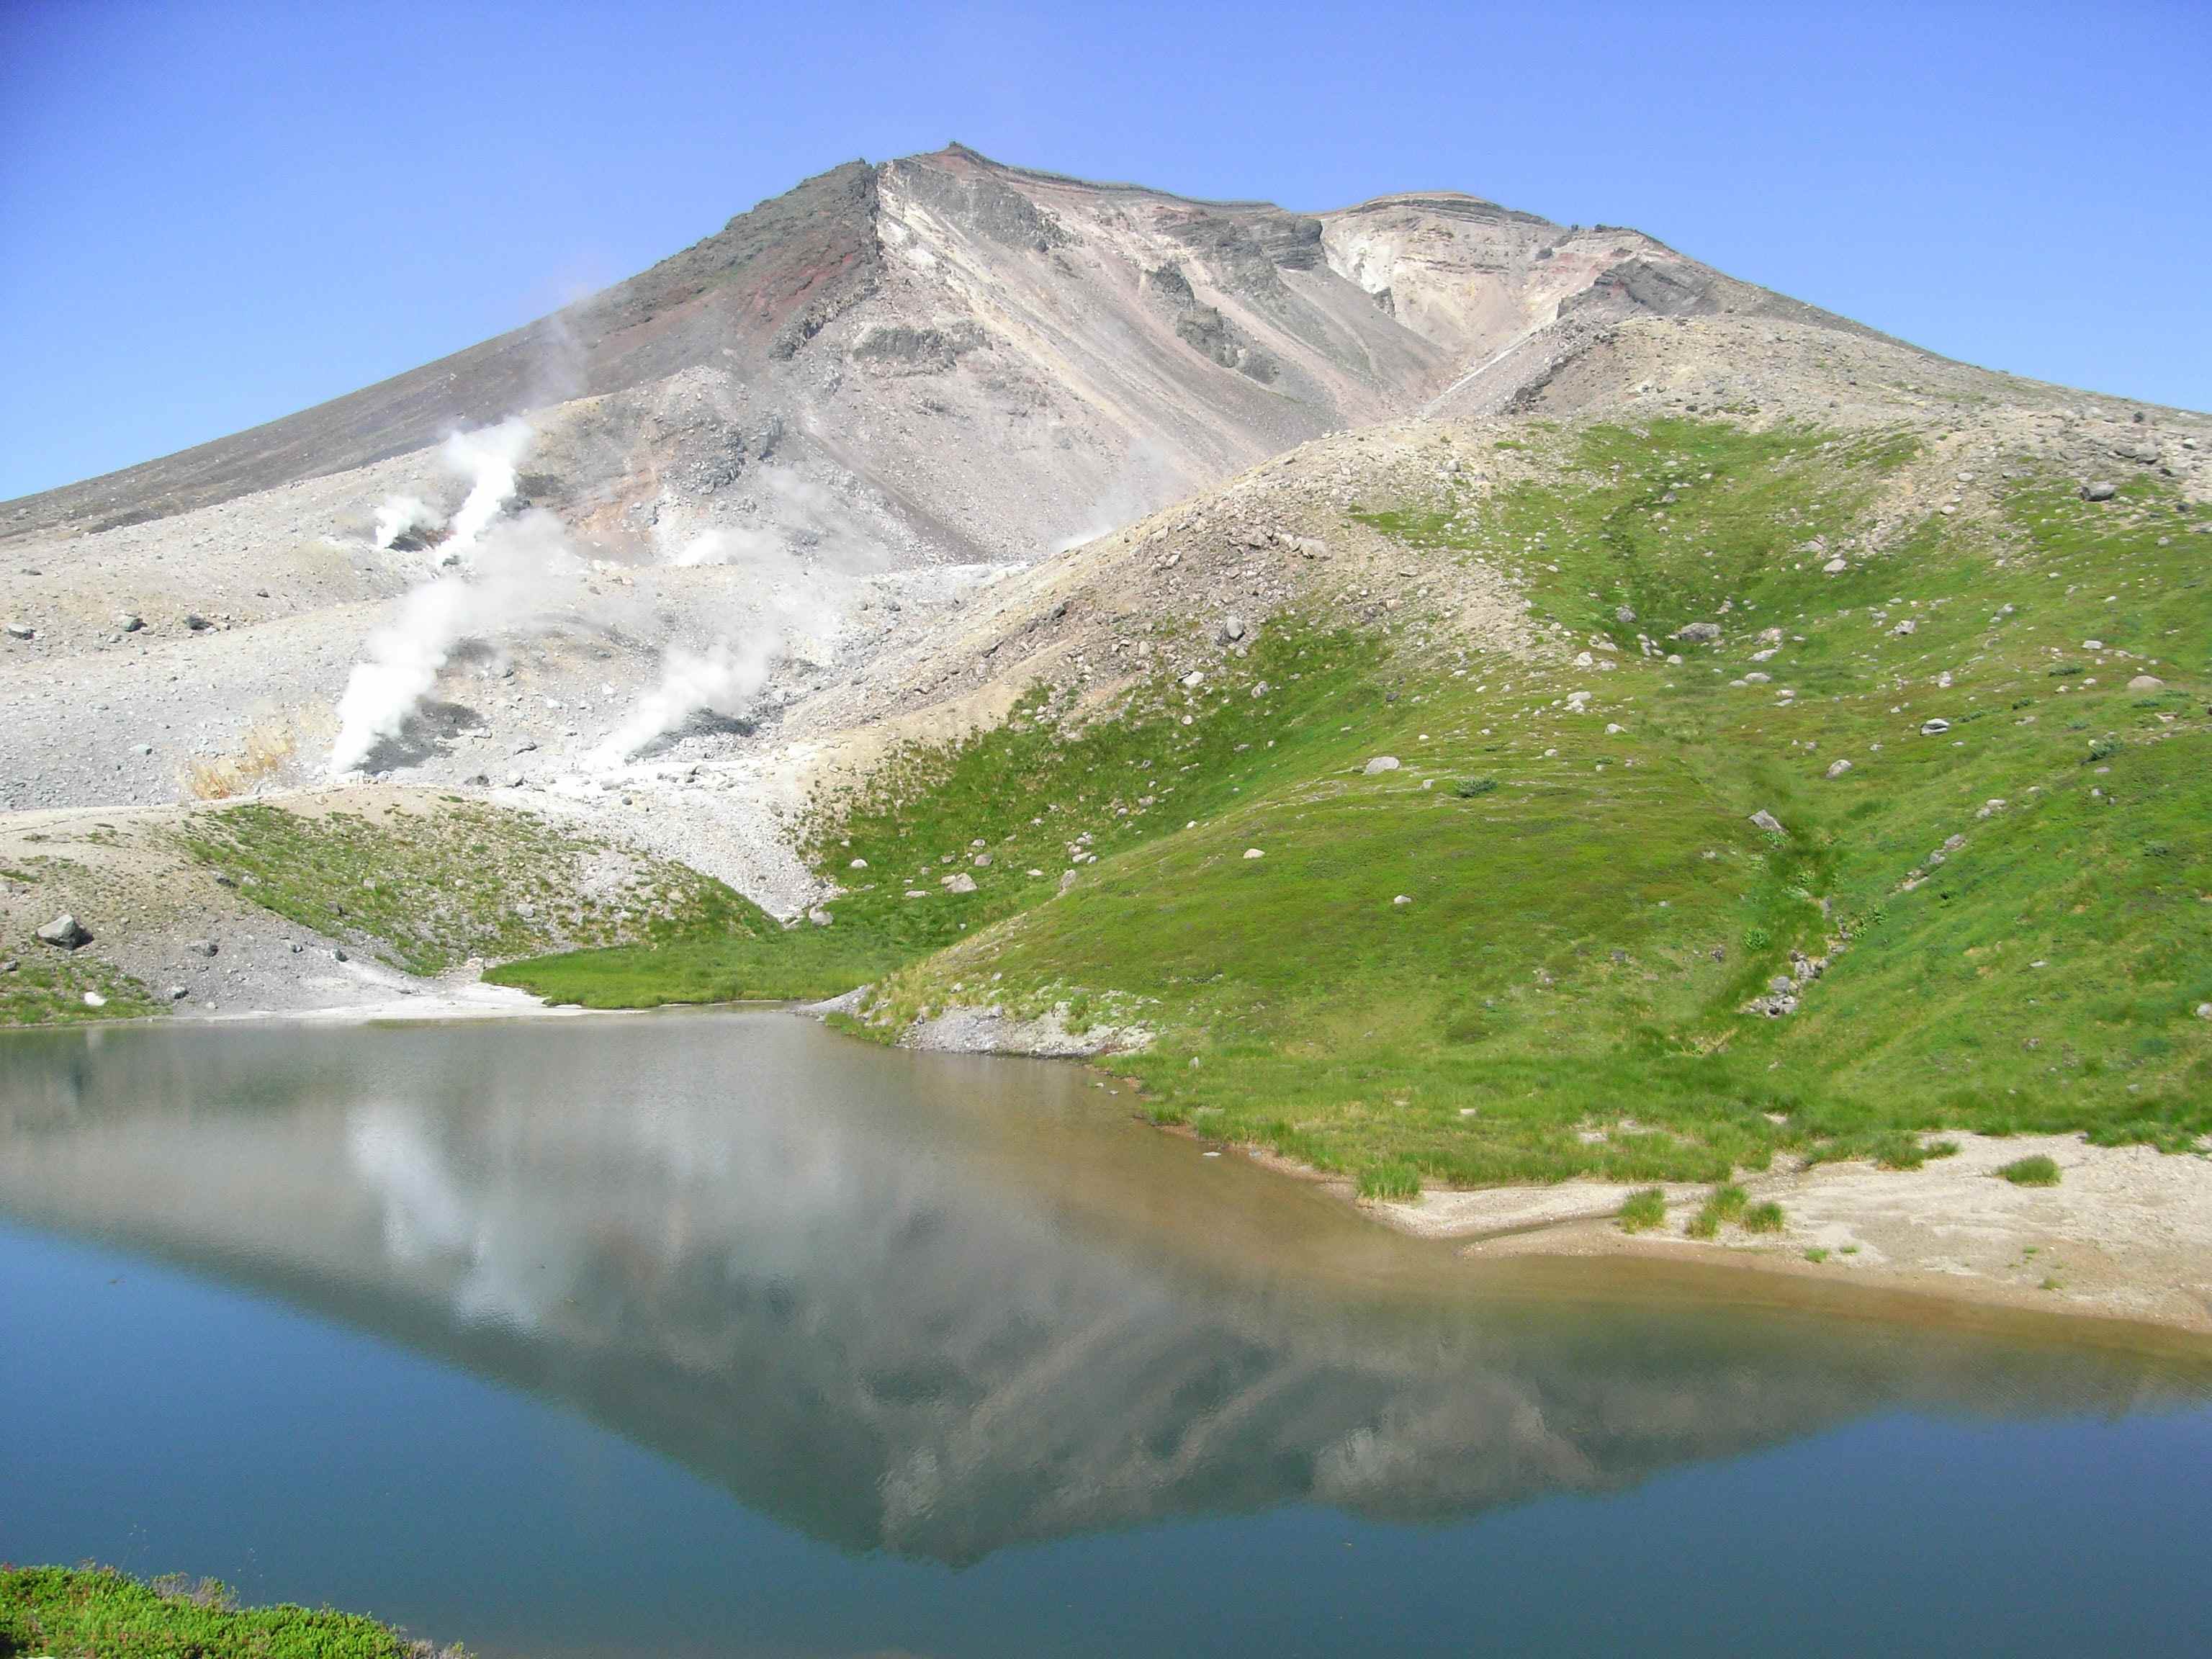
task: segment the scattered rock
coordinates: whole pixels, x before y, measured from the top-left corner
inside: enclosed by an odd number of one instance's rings
[[[11,637],[19,641],[28,641],[35,638],[35,629],[27,623],[12,623],[6,625],[6,632]]]
[[[188,943],[185,949],[202,957],[211,958],[218,954],[219,945],[212,939],[202,939]]]
[[[1401,763],[1397,757],[1391,756],[1380,756],[1372,758],[1366,763],[1362,770],[1365,775],[1373,775],[1401,769]]]
[[[1616,608],[1614,614],[1617,623],[1623,625],[1633,624],[1638,619],[1638,614],[1632,607],[1624,605]]]
[[[863,858],[855,858],[850,861],[848,868],[854,870],[865,870],[870,867],[866,860]]]
[[[1410,896],[1401,894],[1395,896],[1393,900],[1394,907],[1409,906],[1413,902]]]
[[[2127,684],[2127,690],[2136,692],[2154,692],[2163,689],[2164,682],[2159,678],[2147,674],[2134,677]]]
[[[1930,719],[1923,722],[1919,729],[1922,735],[1938,735],[1949,731],[1952,723],[1946,719],[1939,717]]]
[[[184,1000],[188,994],[187,988],[179,984],[173,984],[167,988],[167,999],[173,1001]]]
[[[1062,873],[1058,884],[1058,893],[1063,896],[1070,890],[1079,878],[1077,871],[1071,869]]]
[[[1261,859],[1264,857],[1263,850],[1257,848],[1248,848],[1243,856],[1248,860]]]
[[[1824,573],[1832,575],[1841,574],[1848,569],[1848,561],[1840,555],[1831,558],[1821,566]]]
[[[963,872],[941,878],[941,883],[950,893],[963,894],[975,892],[978,889],[973,877]]]
[[[188,612],[183,619],[185,626],[190,630],[195,632],[204,631],[210,628],[211,624],[206,617],[196,612]]]
[[[1890,631],[1894,636],[1908,636],[1917,632],[1917,620],[1910,618],[1900,620]]]
[[[107,999],[99,992],[87,989],[82,994],[83,1004],[88,1007],[96,1009],[106,1006]]]
[[[141,631],[145,626],[143,617],[134,613],[125,613],[118,617],[118,626],[122,632],[128,634]]]
[[[1762,809],[1751,815],[1750,821],[1762,830],[1771,834],[1784,834],[1783,824],[1768,811]]]
[[[1825,776],[1831,781],[1839,779],[1852,769],[1853,763],[1846,757],[1834,762],[1826,769]]]
[[[1687,643],[1703,643],[1717,641],[1721,638],[1722,631],[1718,624],[1708,622],[1700,622],[1688,624],[1677,630],[1674,637]]]
[[[2095,481],[2083,484],[2080,492],[2082,499],[2090,501],[2104,501],[2112,500],[2117,493],[2117,486],[2108,481]]]
[[[71,914],[64,913],[36,930],[36,937],[42,942],[74,951],[90,941],[94,936]]]
[[[1218,637],[1220,642],[1224,644],[1232,643],[1243,639],[1246,633],[1246,625],[1241,618],[1232,614],[1225,617],[1220,624],[1218,632]]]

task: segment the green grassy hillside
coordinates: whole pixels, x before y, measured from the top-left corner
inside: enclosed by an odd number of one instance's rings
[[[1158,1040],[1124,1061],[1161,1117],[1357,1174],[1369,1191],[1596,1172],[1628,1179],[1718,1179],[1778,1148],[1902,1155],[1924,1128],[2062,1129],[2179,1146],[2211,1128],[2212,889],[2212,604],[2204,541],[2154,478],[2094,504],[2055,477],[2004,480],[1997,518],[1949,517],[1888,487],[1913,458],[1910,441],[1670,422],[1540,435],[1557,465],[1489,498],[1376,505],[1370,518],[1419,562],[1479,558],[1507,569],[1572,639],[1543,665],[1349,632],[1316,611],[1272,619],[1252,650],[1194,689],[1166,679],[1073,741],[1035,700],[1007,727],[945,751],[906,753],[860,801],[823,814],[815,858],[853,889],[828,936],[788,946],[794,989],[881,976],[875,1030],[963,1003],[1146,1022]],[[695,980],[722,953],[757,994],[781,990],[778,939],[686,945]],[[630,951],[604,970],[649,984],[654,954]],[[562,973],[534,964],[515,976],[557,993]],[[1759,1012],[1782,979],[1794,1011]],[[1699,622],[1719,625],[1714,642],[1674,637]]]

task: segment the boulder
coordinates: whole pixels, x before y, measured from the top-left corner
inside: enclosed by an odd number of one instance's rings
[[[2117,495],[2117,486],[2108,481],[2094,481],[2084,483],[2080,492],[2082,499],[2090,501],[2104,501],[2112,500]]]
[[[1243,640],[1246,633],[1246,625],[1241,618],[1232,614],[1224,618],[1218,630],[1218,641],[1224,645]]]
[[[1718,624],[1708,622],[1699,622],[1687,624],[1676,631],[1674,637],[1687,643],[1705,643],[1716,641],[1721,638],[1722,631]]]
[[[1750,821],[1762,830],[1771,834],[1784,834],[1783,824],[1768,811],[1762,809],[1751,815]]]
[[[1617,623],[1624,626],[1633,624],[1638,619],[1638,614],[1632,607],[1624,605],[1616,608],[1614,614]]]
[[[37,930],[36,936],[41,941],[66,950],[74,951],[90,942],[94,936],[71,915],[64,913]]]
[[[1939,717],[1930,719],[1923,722],[1919,729],[1923,735],[1939,735],[1950,730],[1951,723],[1946,719]]]
[[[1844,573],[1848,568],[1848,561],[1840,555],[1831,558],[1825,562],[1822,567],[1824,573],[1832,575]]]
[[[1841,778],[1852,769],[1853,763],[1846,757],[1832,763],[1826,771],[1825,777],[1831,781]]]
[[[12,623],[6,625],[6,632],[11,637],[18,641],[27,641],[35,639],[35,629],[27,623]]]
[[[2160,678],[2145,674],[2134,677],[2127,683],[2127,690],[2136,692],[2154,692],[2163,689],[2164,683]]]
[[[204,939],[190,942],[185,948],[195,954],[210,958],[218,954],[219,946],[214,940]]]
[[[949,892],[956,894],[973,893],[977,890],[977,884],[972,877],[964,872],[960,872],[941,878],[942,884]]]
[[[1374,757],[1368,761],[1363,768],[1364,775],[1374,775],[1400,769],[1401,763],[1398,757],[1385,755]]]
[[[1244,859],[1248,860],[1260,860],[1265,856],[1263,850],[1256,848],[1247,848],[1243,855]]]
[[[191,631],[197,632],[207,630],[211,625],[206,617],[196,612],[191,612],[186,614],[183,619],[185,626]]]
[[[125,613],[118,619],[120,630],[127,634],[141,631],[144,627],[143,618],[134,613]]]

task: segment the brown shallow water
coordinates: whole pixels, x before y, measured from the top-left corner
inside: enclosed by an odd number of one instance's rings
[[[2186,1540],[2203,1534],[2212,1346],[2183,1335],[1684,1266],[1621,1261],[1476,1262],[1373,1225],[1326,1194],[1143,1127],[1128,1100],[1070,1066],[880,1052],[777,1012],[421,1027],[145,1029],[0,1040],[0,1308],[28,1363],[7,1372],[0,1555],[228,1576],[252,1595],[356,1606],[494,1654],[938,1652],[1576,1651],[1626,1633],[1663,1653],[1786,1641],[1798,1651],[2195,1651],[2205,1636]]]

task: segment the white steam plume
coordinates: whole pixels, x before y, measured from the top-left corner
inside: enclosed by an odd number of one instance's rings
[[[337,707],[339,730],[329,766],[333,776],[362,768],[381,743],[398,737],[462,641],[507,625],[556,595],[554,590],[581,568],[556,518],[539,510],[498,526],[477,544],[471,574],[448,573],[408,592],[392,621],[369,636],[363,661],[354,667]]]
[[[474,546],[517,489],[520,468],[528,455],[536,434],[526,421],[513,416],[495,426],[453,434],[444,447],[441,459],[449,468],[471,481],[469,493],[452,520],[452,534],[443,547],[447,555],[466,552]]]
[[[628,718],[589,757],[586,763],[604,769],[619,766],[653,740],[676,729],[700,711],[735,717],[762,690],[781,652],[781,638],[768,628],[737,641],[718,642],[703,653],[672,646],[665,658],[661,684],[641,699]]]
[[[414,530],[432,530],[443,526],[445,515],[417,496],[400,494],[389,499],[376,509],[374,530],[374,544],[380,550],[386,550],[402,535]]]

